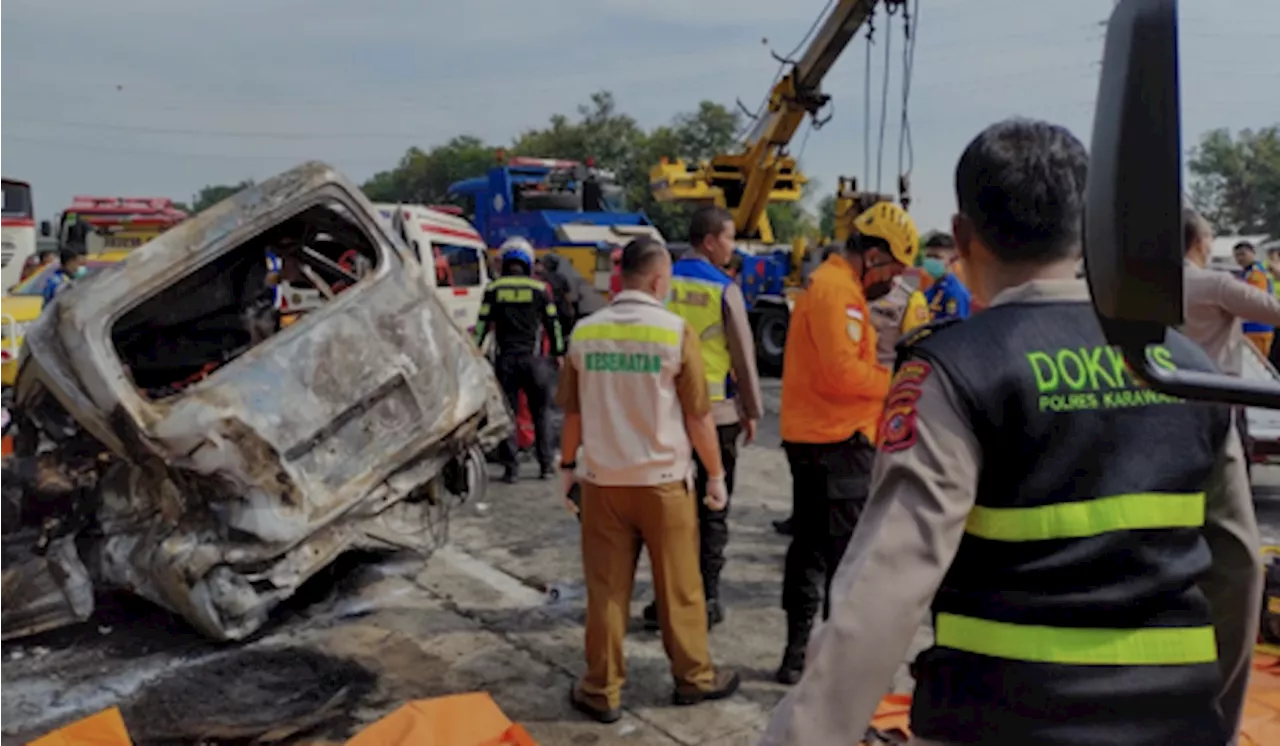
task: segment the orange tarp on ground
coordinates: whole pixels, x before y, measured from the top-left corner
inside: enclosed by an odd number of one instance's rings
[[[539,746],[524,729],[507,718],[487,693],[472,693],[410,702],[366,728],[347,742],[346,746]],[[120,711],[113,707],[55,731],[32,742],[28,746],[133,746]]]
[[[133,746],[124,722],[118,707],[114,707],[75,722],[37,739],[31,742],[27,746]]]
[[[1242,722],[1240,746],[1273,746],[1280,743],[1280,657],[1255,651],[1251,677]]]
[[[883,698],[878,705],[871,722],[870,727],[889,737],[899,736],[904,743],[910,736],[909,723],[910,719],[911,695],[893,694]]]
[[[523,729],[507,718],[487,693],[471,693],[410,702],[366,728],[346,743],[350,746],[538,746]]]

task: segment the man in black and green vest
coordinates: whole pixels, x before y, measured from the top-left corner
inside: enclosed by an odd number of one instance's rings
[[[844,745],[863,733],[926,614],[932,618],[935,643],[916,658],[911,726],[916,744],[1036,744],[1040,746],[1223,746],[1238,730],[1261,602],[1257,528],[1239,440],[1229,406],[1181,401],[1146,388],[1105,340],[1075,266],[1079,259],[1087,157],[1083,145],[1065,129],[1038,121],[1011,120],[992,125],[971,142],[956,167],[957,212],[952,227],[974,297],[987,308],[963,323],[929,328],[904,342],[882,420],[869,502],[834,579],[831,619],[812,639],[803,678],[777,708],[762,744]],[[1192,341],[1172,331],[1151,354],[1158,366],[1211,372],[1213,364]]]

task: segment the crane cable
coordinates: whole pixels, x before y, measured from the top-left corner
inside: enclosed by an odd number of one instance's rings
[[[791,61],[803,48],[819,27],[836,0],[827,0],[826,4],[797,45],[789,54],[782,58],[777,71],[772,82],[769,86],[761,103],[756,111],[744,125],[743,129],[735,138],[744,147],[746,138],[753,128],[753,123],[762,116],[767,108],[773,93],[773,89],[785,74],[787,63],[795,64]]]
[[[875,10],[874,5],[867,19],[867,27],[865,51],[864,82],[864,126],[863,130],[864,140],[864,178],[862,183],[864,188],[870,184],[871,164],[871,54],[874,41],[875,21]]]
[[[886,5],[887,22],[884,45],[884,66],[881,91],[881,104],[878,148],[877,153],[876,192],[880,193],[882,189],[882,173],[888,106],[888,90],[890,79],[892,27],[892,18],[896,13],[896,5],[891,3]]]
[[[914,166],[914,154],[909,115],[909,103],[914,63],[914,54],[919,32],[919,0],[914,0],[913,7],[909,8],[904,4],[904,33],[902,101],[898,161],[899,181],[899,201],[905,203],[909,201],[910,179]]]

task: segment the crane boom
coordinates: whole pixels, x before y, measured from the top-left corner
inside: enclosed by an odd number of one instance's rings
[[[784,151],[807,116],[816,116],[830,99],[821,90],[822,81],[881,0],[837,0],[798,61],[791,61],[792,67],[772,88],[764,114],[757,121],[739,152],[714,155],[707,163],[688,165],[681,161],[669,162],[665,159],[650,171],[651,190],[658,201],[683,201],[723,206],[733,214],[737,232],[741,236],[772,244],[774,236],[765,210],[770,202],[793,202],[802,198],[801,189],[807,179],[798,169],[795,159]],[[899,4],[906,0],[882,0],[888,4]]]
[[[800,59],[789,73],[774,87],[767,115],[760,118],[747,139],[748,144],[762,141],[785,146],[794,135],[805,114],[815,115],[830,98],[819,91],[825,77],[875,8],[877,0],[840,0],[827,17]]]

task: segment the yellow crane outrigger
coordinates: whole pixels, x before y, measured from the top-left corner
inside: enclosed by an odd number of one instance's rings
[[[773,86],[766,107],[738,152],[714,155],[708,162],[693,164],[665,159],[650,170],[650,187],[657,201],[680,201],[718,205],[732,212],[738,236],[768,244],[775,242],[765,207],[771,202],[794,202],[800,199],[807,179],[798,169],[796,159],[785,151],[807,115],[814,117],[815,127],[826,121],[817,117],[831,97],[820,90],[823,79],[881,1],[887,6],[905,6],[908,0],[838,0],[797,62],[791,61],[791,69]],[[843,195],[847,209],[866,201],[851,179],[842,179],[838,201]]]

